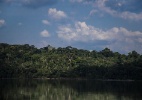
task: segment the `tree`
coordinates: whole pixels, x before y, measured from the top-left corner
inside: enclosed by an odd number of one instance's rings
[[[112,51],[110,49],[106,48],[104,50],[100,51],[100,55],[101,54],[106,57],[113,57],[114,55]]]
[[[135,51],[131,51],[133,52],[128,53],[128,57],[133,58],[137,58],[141,55],[139,54]]]

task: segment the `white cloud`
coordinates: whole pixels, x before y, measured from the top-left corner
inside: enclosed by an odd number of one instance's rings
[[[78,3],[85,1],[83,0],[70,0],[70,2],[80,2]]]
[[[117,12],[117,11],[110,8],[111,7],[106,7],[105,3],[109,0],[97,0],[94,5],[94,7],[96,7],[100,10],[105,12],[113,16],[119,17],[124,19],[137,20],[142,20],[142,12],[140,13],[135,13],[127,11],[121,12]],[[120,3],[117,5],[121,6]]]
[[[46,30],[44,30],[39,34],[43,37],[49,37],[50,35],[48,31]]]
[[[120,3],[116,4],[119,6],[122,6],[122,4]]]
[[[90,11],[89,15],[92,15],[98,12],[98,11],[94,9]]]
[[[42,23],[46,25],[49,25],[51,23],[47,20],[42,20]]]
[[[87,41],[85,42],[92,40],[90,41],[99,40],[107,40],[111,38],[112,37],[107,36],[111,33],[105,32],[103,30],[96,28],[92,26],[87,25],[85,22],[76,22],[74,27],[69,26],[71,25],[65,26],[61,26],[59,27],[59,31],[57,32],[59,37],[69,41],[85,41],[83,42]],[[116,31],[119,29],[115,29],[115,28],[111,30],[109,31]]]
[[[105,31],[101,29],[97,28],[96,28],[93,26],[88,25],[84,22],[76,22],[74,26],[69,25],[63,26],[59,26],[58,29],[57,34],[58,32],[58,37],[68,41],[71,42],[88,42],[105,41],[109,43],[109,44],[105,46],[109,46],[112,50],[116,48],[119,49],[126,50],[124,51],[134,50],[136,49],[137,51],[142,49],[142,32],[138,31],[132,31],[125,29],[127,28],[119,27],[121,28],[115,27]]]
[[[17,24],[20,26],[24,25],[20,22]]]
[[[139,20],[142,20],[142,13],[140,13],[138,14],[126,11],[121,13],[117,14],[120,15],[118,16],[124,19]]]
[[[92,4],[92,1],[94,0],[68,0],[72,3],[77,3],[75,2],[80,3],[82,3],[86,5],[87,4]]]
[[[5,20],[4,19],[0,19],[0,27],[1,27],[5,24]]]
[[[48,11],[48,15],[55,19],[59,19],[58,20],[63,18],[67,18],[67,15],[65,14],[66,13],[60,10],[55,9],[57,8],[50,8]]]

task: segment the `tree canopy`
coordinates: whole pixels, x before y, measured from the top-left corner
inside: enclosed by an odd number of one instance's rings
[[[49,45],[45,47],[39,49],[32,45],[27,44],[23,45],[12,45],[4,43],[0,43],[0,78],[79,78],[100,79],[124,79],[141,80],[142,78],[142,55],[141,55],[135,51],[133,51],[127,54],[127,55],[116,52],[111,51],[109,48],[105,48],[104,50],[100,51],[93,50],[91,51],[87,50],[79,49],[69,46],[62,48],[63,47],[55,48]]]

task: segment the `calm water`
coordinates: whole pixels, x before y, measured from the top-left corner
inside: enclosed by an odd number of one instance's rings
[[[142,82],[122,81],[91,81],[85,80],[87,81],[75,80],[40,80],[36,79],[32,80],[27,80],[9,79],[1,79],[0,82],[0,100],[142,100]]]

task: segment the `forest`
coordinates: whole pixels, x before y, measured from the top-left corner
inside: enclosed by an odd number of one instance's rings
[[[130,52],[127,54],[119,54],[121,53],[111,51],[108,47],[100,51],[92,50],[92,51],[81,49],[75,48],[70,46],[64,47],[60,47],[56,48],[49,45],[45,47],[37,49],[34,45],[25,44],[23,45],[13,45],[5,43],[0,43],[0,78],[73,78],[94,79],[106,79],[127,80],[142,80],[142,55],[138,53],[135,51]]]

